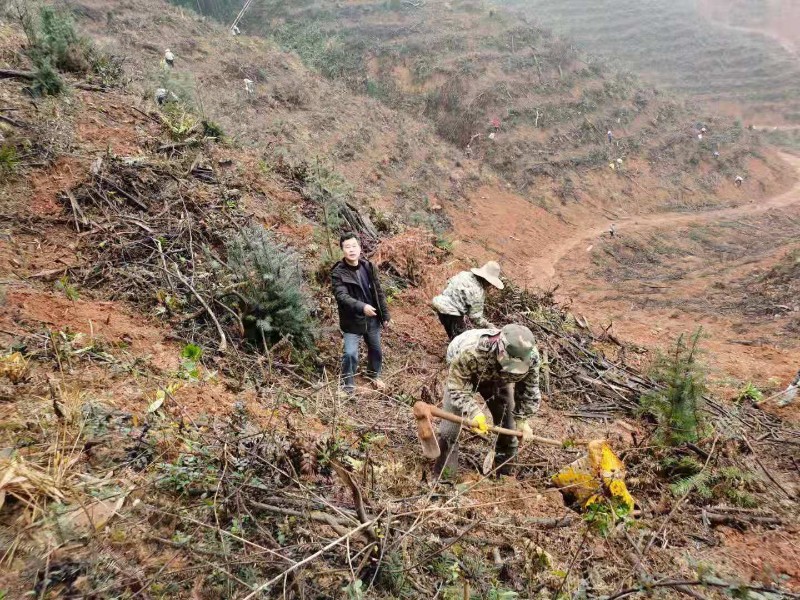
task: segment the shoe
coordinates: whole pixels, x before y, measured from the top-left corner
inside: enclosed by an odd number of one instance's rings
[[[372,387],[376,390],[380,391],[384,391],[385,390],[387,386],[385,382],[380,379],[373,379],[372,382]]]

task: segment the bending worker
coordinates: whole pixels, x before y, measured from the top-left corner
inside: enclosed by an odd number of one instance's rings
[[[541,393],[539,383],[540,359],[533,334],[527,327],[511,324],[499,329],[474,329],[461,334],[450,343],[446,357],[449,369],[445,385],[443,409],[457,415],[469,418],[473,424],[472,431],[483,434],[488,431],[487,420],[474,396],[477,391],[487,404],[495,424],[510,429],[519,429],[531,435],[531,430],[525,421],[538,411],[541,403]],[[454,476],[458,469],[458,437],[460,425],[442,420],[439,432],[439,443],[441,454],[434,467],[434,476],[439,477],[446,468],[445,476]],[[495,464],[500,473],[507,473],[509,469],[502,466],[517,454],[518,439],[514,436],[499,435],[496,445]]]
[[[494,327],[483,315],[486,294],[486,290],[490,285],[502,291],[504,285],[500,278],[500,265],[494,261],[489,261],[481,269],[474,268],[469,271],[463,271],[450,278],[444,291],[433,299],[432,303],[448,336],[451,341],[457,336],[468,329],[466,321],[467,316],[474,327],[491,328]]]

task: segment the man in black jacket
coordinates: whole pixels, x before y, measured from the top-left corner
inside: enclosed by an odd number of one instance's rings
[[[360,339],[364,337],[368,350],[368,365],[366,376],[372,380],[373,387],[378,390],[385,390],[385,384],[380,378],[382,359],[380,335],[382,326],[390,325],[390,317],[384,293],[379,281],[377,270],[372,263],[361,257],[361,248],[357,235],[353,233],[345,233],[340,238],[340,246],[343,252],[343,259],[335,264],[331,272],[332,288],[338,306],[340,326],[344,339],[344,348],[341,371],[342,391],[349,396],[355,391],[354,375],[358,365]]]

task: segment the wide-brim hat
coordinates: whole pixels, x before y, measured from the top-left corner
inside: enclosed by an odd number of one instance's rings
[[[480,268],[472,268],[471,272],[475,275],[485,280],[498,289],[504,289],[504,285],[500,278],[500,267],[498,263],[494,261],[489,261]]]

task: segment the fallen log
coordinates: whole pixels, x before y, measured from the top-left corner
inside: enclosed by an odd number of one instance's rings
[[[705,523],[709,525],[728,525],[733,526],[746,524],[769,525],[779,525],[783,524],[783,520],[775,516],[764,516],[748,514],[736,514],[732,513],[724,514],[713,513],[704,511],[702,517]]]
[[[32,72],[4,69],[0,69],[0,79],[6,79],[10,78],[21,79],[30,81],[35,79],[35,74]]]

